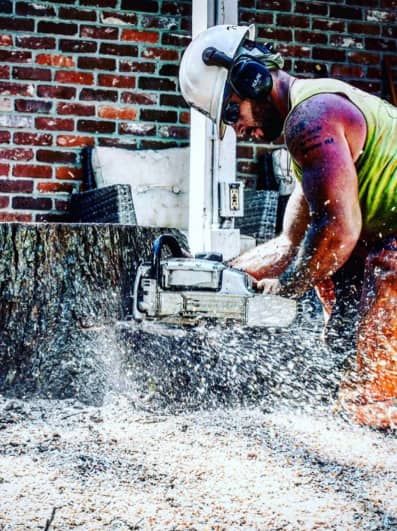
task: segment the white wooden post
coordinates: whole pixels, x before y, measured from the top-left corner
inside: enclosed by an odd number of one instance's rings
[[[238,230],[231,228],[221,228],[219,214],[218,181],[235,181],[236,163],[236,140],[233,131],[229,128],[222,143],[216,138],[214,125],[200,113],[192,109],[191,114],[190,159],[189,198],[189,244],[193,253],[201,251],[215,251],[222,252],[226,260],[240,253],[240,236]],[[193,0],[193,37],[210,26],[216,24],[237,23],[237,10],[238,0]]]

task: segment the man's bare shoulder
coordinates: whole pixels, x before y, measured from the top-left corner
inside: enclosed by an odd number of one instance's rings
[[[312,96],[295,107],[290,113],[286,121],[284,130],[287,145],[291,153],[298,161],[306,158],[309,153],[325,149],[339,138],[347,139],[353,158],[357,158],[364,144],[366,135],[366,122],[361,110],[346,97],[340,94],[328,93],[323,93]]]

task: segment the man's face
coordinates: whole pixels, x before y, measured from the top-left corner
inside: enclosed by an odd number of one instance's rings
[[[236,133],[237,137],[241,140],[260,142],[271,142],[277,139],[282,133],[284,121],[280,114],[269,98],[258,101],[246,99],[243,100],[233,93],[229,101],[239,104],[239,113],[237,121],[233,124],[231,124]]]

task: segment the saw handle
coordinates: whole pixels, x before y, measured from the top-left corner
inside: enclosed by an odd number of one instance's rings
[[[161,268],[160,266],[162,250],[164,246],[168,247],[172,254],[172,256],[177,258],[184,257],[181,247],[175,237],[169,234],[163,234],[158,237],[154,242],[152,252],[152,276],[158,281],[160,280],[161,272]]]

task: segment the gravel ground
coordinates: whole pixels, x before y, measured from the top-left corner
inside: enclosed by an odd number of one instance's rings
[[[368,530],[397,529],[397,440],[394,433],[384,433],[351,426],[324,406],[308,410],[285,407],[265,412],[260,407],[220,409],[175,414],[136,404],[130,396],[120,394],[109,396],[101,407],[87,406],[74,401],[0,399],[0,530],[56,530],[222,530]]]

